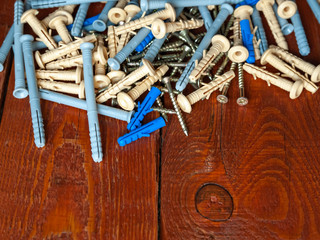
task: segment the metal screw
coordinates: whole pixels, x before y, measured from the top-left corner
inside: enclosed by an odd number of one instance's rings
[[[191,39],[188,33],[189,33],[189,31],[185,29],[185,30],[180,31],[179,36],[183,36],[182,37],[191,48],[193,53],[196,51],[196,47],[194,42]]]
[[[238,80],[239,84],[240,96],[237,100],[237,104],[240,106],[244,106],[244,105],[248,104],[248,100],[245,96],[244,82],[243,69],[243,63],[238,63]]]
[[[222,91],[221,89],[221,94],[217,96],[217,101],[224,104],[228,102],[228,100],[227,93],[230,86],[231,81],[226,82],[223,86]],[[237,63],[233,62],[232,63],[230,69],[230,70],[235,71],[235,69],[237,65]]]
[[[187,55],[191,52],[191,48],[190,47],[185,45],[183,48],[183,52],[180,55],[178,61],[179,63],[183,61]],[[172,71],[170,76],[172,76],[170,77],[174,76],[178,69],[178,67],[174,67]]]
[[[179,105],[178,105],[175,97],[173,93],[169,77],[165,77],[164,79],[163,77],[163,82],[166,84],[170,98],[172,102],[175,111],[176,111],[178,118],[180,124],[186,136],[188,136],[188,130],[181,112],[180,109]]]
[[[162,108],[158,107],[152,107],[151,109],[154,111],[161,112],[159,113],[172,114],[176,114],[176,111],[171,109]]]
[[[161,95],[157,97],[156,102],[160,109],[161,107],[163,110],[164,107],[160,97]],[[166,113],[164,112],[160,112],[161,116],[165,119],[166,122],[168,122],[168,117]]]
[[[227,36],[230,30],[233,25],[234,19],[234,14],[232,14],[227,24],[224,32],[223,33],[224,36]]]
[[[179,47],[183,45],[184,41],[178,40],[177,41],[169,43],[160,48],[160,51],[164,51],[167,50],[167,51],[173,48]]]

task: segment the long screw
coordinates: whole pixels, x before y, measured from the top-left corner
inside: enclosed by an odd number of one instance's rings
[[[160,95],[158,98],[157,96],[156,102],[160,109],[161,107],[163,110],[164,107],[161,100]],[[161,116],[164,118],[167,123],[168,121],[168,117],[166,113],[164,112],[160,112]]]
[[[169,94],[171,100],[175,111],[176,111],[178,118],[180,124],[186,136],[188,136],[188,130],[181,112],[179,105],[178,105],[174,94],[173,93],[169,77],[165,77],[164,79],[163,77],[163,82],[165,83],[168,90]]]
[[[243,69],[243,63],[238,63],[238,80],[239,84],[240,96],[237,100],[237,104],[240,106],[244,106],[244,105],[248,104],[248,100],[245,96],[244,82]]]
[[[176,114],[176,111],[172,109],[169,109],[157,107],[152,107],[152,110],[155,111],[162,113],[169,114]]]
[[[228,92],[230,85],[231,81],[229,81],[225,83],[222,88],[221,93],[221,94],[217,96],[217,101],[224,104],[228,102],[227,92]],[[235,69],[237,65],[237,63],[233,62],[232,63],[230,69],[231,70],[235,71]]]

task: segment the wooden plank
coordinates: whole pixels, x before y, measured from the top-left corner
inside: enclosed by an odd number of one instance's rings
[[[159,154],[159,131],[144,139],[125,147],[119,147],[116,139],[127,132],[125,122],[99,116],[102,139],[104,158],[100,164],[92,162],[88,126],[86,112],[46,101],[41,101],[42,110],[46,135],[46,147],[37,150],[33,142],[33,136],[28,99],[18,100],[12,96],[14,85],[14,76],[12,72],[9,82],[0,129],[0,239],[157,239],[158,231],[158,192],[157,169]],[[157,117],[155,113],[147,115],[146,122]]]
[[[259,79],[255,81],[245,73],[245,82],[249,103],[246,107],[238,107],[235,101],[239,95],[236,82],[233,82],[229,94],[229,102],[225,105],[216,104],[216,93],[207,101],[195,104],[192,112],[186,118],[190,133],[189,137],[184,137],[176,119],[172,120],[163,133],[164,142],[162,147],[161,172],[161,216],[160,239],[320,239],[319,222],[320,199],[317,187],[320,183],[319,170],[320,163],[319,138],[319,92],[313,95],[304,91],[300,98],[293,100],[289,99],[288,93],[274,87],[267,87],[265,82]],[[306,59],[315,64],[320,64],[318,39],[320,28],[306,3],[299,0],[298,6],[306,29],[312,52]],[[290,48],[293,53],[298,53],[294,37],[290,35],[288,39]]]

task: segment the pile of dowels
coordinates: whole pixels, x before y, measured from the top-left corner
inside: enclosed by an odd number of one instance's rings
[[[168,114],[175,114],[178,118],[184,133],[188,136],[188,130],[182,112],[191,113],[193,104],[200,100],[209,98],[215,90],[222,91],[217,97],[219,103],[228,103],[227,92],[237,68],[240,94],[236,104],[243,106],[248,103],[244,87],[243,70],[259,78],[288,92],[291,99],[297,98],[304,89],[314,94],[319,88],[314,84],[320,81],[320,66],[315,66],[290,53],[284,36],[294,31],[301,56],[306,56],[311,52],[295,1],[287,0],[212,0],[193,1],[179,0],[112,0],[107,2],[99,15],[86,19],[91,3],[103,5],[96,0],[28,0],[24,3],[20,0],[16,0],[14,8],[14,22],[0,50],[0,67],[2,72],[4,62],[9,51],[13,46],[15,61],[15,82],[14,97],[22,99],[29,95],[31,115],[36,147],[45,146],[45,134],[39,99],[47,100],[82,109],[87,110],[93,161],[100,162],[103,157],[98,117],[98,113],[128,122],[128,133],[118,139],[118,143],[122,146],[143,137],[164,126]],[[269,47],[261,19],[260,12],[264,15],[277,45]],[[142,126],[143,116],[152,111],[159,111],[162,116]],[[259,66],[253,65],[258,59],[263,66],[268,63],[280,71],[282,75],[272,73]],[[58,7],[44,19],[37,19],[39,9]],[[165,109],[160,97],[168,93],[174,109]],[[319,21],[319,4],[317,0],[307,0]],[[182,92],[189,83],[196,90],[185,96]],[[29,24],[35,36],[24,34],[24,24]],[[148,93],[141,103],[136,101],[149,89]],[[220,63],[214,75],[212,69]],[[229,61],[232,67],[226,69]],[[170,85],[175,81],[175,89]],[[52,36],[53,31],[58,35]]]

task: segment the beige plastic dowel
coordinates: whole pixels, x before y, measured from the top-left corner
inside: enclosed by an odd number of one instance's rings
[[[297,6],[295,2],[288,0],[277,0],[278,8],[277,13],[278,11],[278,14],[281,18],[288,19],[292,17],[296,12],[297,10]]]
[[[280,59],[274,55],[272,53],[272,49],[268,49],[263,55],[260,61],[262,65],[264,65],[268,63],[283,73],[290,78],[295,81],[303,81],[304,85],[304,88],[312,93],[315,93],[318,89],[318,87],[312,82],[302,75],[297,71],[293,68]]]
[[[119,42],[117,46],[117,51],[121,51],[122,49],[127,43],[129,41],[130,33],[125,33],[121,35],[120,38]]]
[[[250,74],[253,75],[254,79],[259,78],[266,81],[268,83],[268,87],[270,84],[274,85],[288,92],[289,92],[289,96],[291,99],[295,99],[300,96],[303,90],[304,86],[303,82],[299,80],[300,81],[292,82],[290,81],[281,77],[269,72],[266,70],[258,67],[254,65],[245,63],[243,66],[243,69]]]
[[[62,7],[59,7],[59,9],[64,10],[71,14],[75,11],[73,10],[78,6],[75,4],[73,5],[66,5]]]
[[[57,31],[61,38],[64,43],[67,44],[73,41],[73,40],[66,26],[68,23],[69,25],[67,16],[57,15],[49,22],[49,26],[51,29],[55,29]],[[75,56],[79,55],[79,53],[78,51],[75,51],[71,52],[72,57],[73,56]]]
[[[231,70],[216,78],[216,79],[210,82],[187,96],[182,95],[184,94],[179,94],[177,98],[178,103],[180,107],[184,112],[189,113],[193,110],[192,109],[191,105],[192,105],[202,99],[206,98],[208,99],[213,91],[217,90],[221,85],[231,80],[235,77],[235,74],[233,70]]]
[[[83,78],[82,69],[82,68],[83,67],[79,66],[74,70],[63,71],[59,70],[36,70],[36,77],[39,79],[58,80],[63,81],[72,81],[78,84],[80,83]]]
[[[317,67],[310,63],[305,61],[302,59],[277,46],[271,45],[270,50],[271,48],[273,53],[293,66],[303,71],[311,76],[311,81],[316,82],[320,82],[320,65],[317,66]]]
[[[123,92],[120,92],[117,96],[117,101],[120,106],[125,110],[126,110],[130,111],[134,109],[135,104],[135,100],[139,98],[145,91],[150,90],[152,85],[157,81],[163,77],[164,75],[169,69],[170,68],[166,65],[161,65],[156,71],[154,76],[149,76],[142,81],[142,82],[138,84],[132,89],[127,93]]]
[[[85,42],[94,42],[97,40],[95,35],[89,35],[85,37],[77,39],[77,40],[53,50],[43,53],[42,56],[38,50],[35,54],[35,58],[37,63],[40,68],[44,68],[45,64],[52,61],[64,56],[70,53],[79,49],[81,44]]]
[[[51,62],[45,65],[46,70],[65,69],[80,66],[84,65],[83,64],[83,60],[82,55],[77,56],[73,57],[72,57]],[[96,51],[93,54],[93,63],[94,63],[101,62],[99,63],[106,64],[107,62],[107,52],[105,47],[101,48],[98,47]]]
[[[73,94],[78,95],[78,96],[80,99],[84,99],[85,97],[85,90],[84,81],[81,81],[80,84],[68,83],[56,82],[48,80],[38,80],[38,84],[39,88],[41,88],[54,91],[65,93]]]
[[[210,11],[215,9],[217,7],[214,5],[207,5],[208,10],[210,10]]]
[[[49,23],[54,17],[59,16],[63,16],[67,17],[68,21],[68,24],[71,24],[73,22],[73,18],[71,14],[71,13],[66,10],[64,10],[60,8],[55,11],[51,13],[45,18],[40,22],[47,28],[49,27]]]
[[[140,7],[133,4],[129,4],[131,5],[127,5],[124,9],[126,11],[127,15],[125,22],[129,22],[137,13],[141,11]]]
[[[183,21],[181,20],[177,22],[169,23],[171,22],[166,23],[162,20],[161,19],[158,19],[154,20],[151,26],[151,29],[153,34],[155,38],[160,39],[164,38],[166,34],[167,33],[179,31],[186,29],[193,29],[200,28],[204,24],[203,20],[199,20],[195,19]]]
[[[109,56],[110,58],[114,58],[117,53],[117,46],[118,38],[115,34],[115,27],[113,26],[109,26],[108,29],[108,44]]]
[[[111,81],[109,77],[107,76],[106,75],[106,65],[102,64],[99,62],[98,61],[95,65],[95,70],[94,83],[94,87],[98,89],[103,88],[109,85]]]
[[[166,3],[165,8],[165,10],[158,11],[154,13],[144,17],[124,24],[125,25],[115,27],[115,33],[116,35],[120,35],[124,33],[136,30],[151,24],[156,19],[163,19],[161,20],[169,19],[173,22],[176,18],[176,13],[174,8],[168,3]]]
[[[201,77],[201,76],[204,72],[210,65],[215,58],[222,52],[226,52],[228,51],[230,47],[230,43],[228,39],[225,36],[221,35],[216,35],[211,39],[212,44],[211,48],[209,50],[198,64],[193,70],[190,75],[189,78],[191,82],[194,82]]]
[[[52,37],[47,31],[47,30],[42,23],[38,20],[36,16],[39,12],[38,11],[34,9],[30,9],[23,14],[21,18],[21,23],[28,23],[36,35],[40,36],[39,37],[47,47],[51,50],[52,50],[58,47],[57,43],[56,43]]]
[[[126,74],[122,71],[117,70],[113,70],[108,73],[107,74],[107,75],[110,79],[112,84],[115,84],[121,80],[125,78]]]
[[[234,44],[230,49],[228,52],[228,56],[231,61],[234,62],[238,63],[245,62],[248,57],[249,57],[249,53],[247,49],[247,48],[242,45],[242,39],[240,25],[240,19],[236,18],[235,20],[234,18],[233,34],[232,39],[233,37]]]
[[[127,0],[119,0],[115,7],[111,8],[108,13],[108,17],[111,22],[115,24],[118,24],[119,22],[123,22],[125,21],[127,17],[127,13],[124,9],[124,8],[127,4],[128,3]]]
[[[253,43],[255,56],[256,60],[260,59],[261,56],[257,40],[255,36],[254,30],[252,24],[251,18],[250,17],[253,12],[253,8],[251,6],[247,5],[245,5],[238,7],[234,12],[235,19],[236,18],[240,18],[238,19],[242,20],[246,19],[249,20],[250,26],[251,31],[253,35]],[[241,31],[240,32],[241,34]]]
[[[143,59],[142,61],[144,65],[140,67],[130,74],[100,94],[98,95],[96,99],[98,103],[102,103],[107,101],[107,100],[111,98],[115,98],[118,93],[125,89],[130,88],[130,86],[148,74],[152,76],[156,73],[151,63],[147,60]]]
[[[280,28],[280,26],[278,22],[274,12],[272,6],[275,2],[274,0],[260,0],[256,5],[256,9],[263,12],[264,15],[267,20],[269,26],[271,30],[277,44],[279,46],[285,49],[288,49],[288,45]]]

